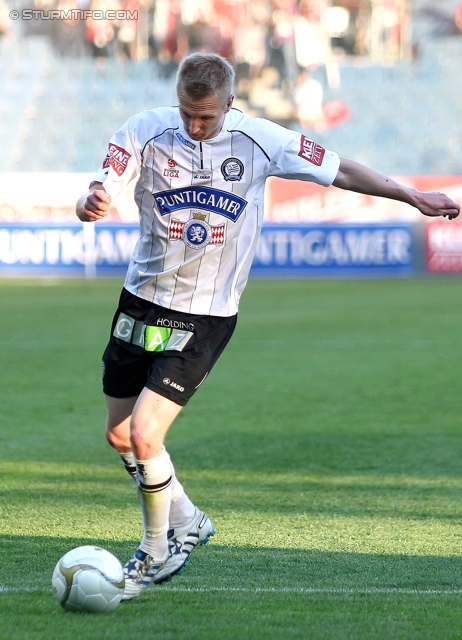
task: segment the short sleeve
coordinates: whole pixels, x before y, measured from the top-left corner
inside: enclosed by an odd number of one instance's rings
[[[270,175],[276,176],[288,179],[296,179],[314,182],[323,186],[329,186],[336,179],[340,164],[340,159],[338,154],[325,148],[320,144],[301,133],[289,130],[285,130],[281,127],[280,139],[281,145],[273,159]]]
[[[268,176],[275,176],[287,179],[295,179],[314,182],[323,186],[329,186],[336,179],[340,164],[340,159],[338,154],[325,148],[320,144],[301,133],[284,127],[263,118],[244,118],[236,127],[254,140],[262,150],[268,161]]]
[[[107,193],[114,199],[119,195],[122,191],[138,174],[141,162],[141,152],[137,134],[134,124],[134,119],[130,118],[112,137],[108,145],[108,149],[107,154],[102,164],[95,175],[94,181],[102,182]]]

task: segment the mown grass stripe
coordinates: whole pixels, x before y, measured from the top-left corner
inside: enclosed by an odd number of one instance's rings
[[[290,593],[298,594],[355,595],[415,595],[419,596],[432,595],[462,595],[462,589],[424,589],[424,590],[401,588],[361,588],[357,589],[339,588],[323,588],[283,587],[279,588],[275,587],[268,588],[234,587],[178,587],[163,587],[163,591],[167,592],[204,593],[252,593],[256,594],[261,593],[273,593],[277,594]],[[44,591],[42,588],[0,587],[0,593],[31,592],[35,592]],[[157,589],[157,593],[161,592]]]
[[[312,594],[323,594],[356,595],[366,594],[369,595],[438,595],[462,595],[462,589],[450,590],[422,590],[399,588],[363,588],[359,589],[337,588],[306,588],[286,587],[276,588],[216,587],[173,587],[168,589],[169,591],[180,592],[233,592],[256,593],[289,593]]]

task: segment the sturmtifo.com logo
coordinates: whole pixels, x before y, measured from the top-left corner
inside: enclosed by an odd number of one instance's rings
[[[138,10],[129,11],[127,10],[98,10],[68,9],[64,10],[54,9],[47,10],[37,9],[24,9],[20,11],[14,10],[9,12],[10,19],[15,20],[21,19],[24,20],[64,20],[69,21],[93,19],[94,20],[138,20]]]

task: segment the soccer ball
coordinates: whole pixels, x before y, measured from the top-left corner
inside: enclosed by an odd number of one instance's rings
[[[125,584],[122,566],[118,559],[110,552],[97,546],[80,546],[69,551],[59,560],[53,572],[52,581],[53,590],[57,599],[66,611],[84,611],[98,613],[109,612],[115,609],[122,597]]]

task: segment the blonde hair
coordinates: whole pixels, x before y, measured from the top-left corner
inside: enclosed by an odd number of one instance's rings
[[[177,75],[177,93],[182,92],[194,100],[198,99],[211,95],[216,95],[221,98],[224,106],[226,105],[233,90],[234,78],[234,69],[227,60],[217,54],[203,53],[198,52],[189,55],[182,60],[179,67]]]

